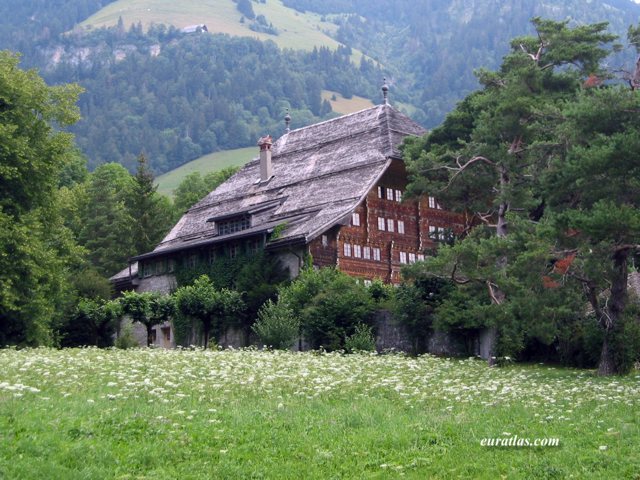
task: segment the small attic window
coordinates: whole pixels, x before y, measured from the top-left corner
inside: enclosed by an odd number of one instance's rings
[[[247,216],[239,216],[216,222],[218,235],[225,235],[235,233],[244,230],[249,229],[251,226],[250,218]]]

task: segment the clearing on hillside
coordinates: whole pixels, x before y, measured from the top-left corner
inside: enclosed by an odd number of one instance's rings
[[[210,172],[217,171],[230,166],[241,166],[250,161],[257,156],[258,151],[256,147],[249,147],[245,148],[224,151],[212,153],[198,158],[164,174],[157,177],[156,182],[158,185],[158,192],[169,197],[173,197],[173,192],[187,175],[196,171],[200,172],[203,176]]]
[[[323,21],[320,15],[308,12],[302,13],[284,6],[280,0],[270,0],[266,3],[252,2],[252,7],[256,15],[264,15],[267,21],[277,29],[278,35],[252,31],[249,27],[251,22],[247,19],[241,22],[242,14],[237,10],[236,5],[232,0],[185,0],[178,2],[171,0],[118,0],[102,9],[80,24],[81,27],[94,28],[116,26],[120,17],[126,27],[141,22],[146,30],[152,23],[171,25],[182,28],[192,25],[205,24],[210,33],[221,33],[236,36],[245,36],[274,41],[279,47],[307,50],[323,46],[335,49],[341,44],[329,36],[338,29],[334,23]],[[353,60],[359,62],[362,54],[354,50]]]

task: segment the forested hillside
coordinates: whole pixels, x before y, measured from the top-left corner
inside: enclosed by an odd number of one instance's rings
[[[255,39],[203,34],[187,35],[160,26],[145,34],[138,27],[125,32],[116,28],[98,31],[83,39],[68,40],[61,48],[58,61],[43,72],[49,81],[59,84],[73,78],[87,90],[79,101],[83,119],[74,128],[79,146],[88,155],[90,168],[113,160],[133,171],[136,157],[144,149],[155,172],[162,173],[208,153],[251,145],[266,132],[276,135],[283,131],[285,111],[290,108],[294,128],[306,125],[331,115],[331,105],[320,96],[325,89],[336,91],[345,96],[356,94],[370,98],[376,95],[383,73],[369,61],[363,60],[359,67],[351,63],[351,49],[343,48],[333,51],[323,47],[309,52],[281,50],[272,42],[262,42]]]
[[[309,10],[323,14],[353,13],[337,16],[339,27],[336,38],[345,44],[359,49],[382,64],[392,75],[393,83],[412,93],[411,102],[420,109],[412,116],[429,127],[436,126],[463,96],[479,86],[473,70],[483,67],[495,68],[506,53],[511,39],[533,33],[530,20],[535,17],[569,21],[571,26],[604,21],[609,22],[611,31],[623,37],[629,25],[637,23],[640,13],[640,6],[628,0],[589,1],[573,0],[534,2],[523,0],[478,0],[473,2],[461,0],[426,0],[418,2],[410,0],[283,0],[286,5],[301,11]],[[627,55],[614,57],[610,61],[615,65],[621,64],[625,58],[630,61],[633,56],[630,50]]]
[[[332,115],[330,101],[323,101],[321,90],[333,90],[347,98],[356,94],[378,102],[381,79],[386,75],[392,88],[392,101],[425,126],[435,128],[462,97],[479,86],[473,70],[481,67],[495,68],[508,48],[510,39],[532,32],[529,21],[533,16],[569,20],[569,26],[607,20],[612,31],[623,37],[628,26],[638,22],[640,6],[628,0],[578,0],[541,2],[482,0],[471,2],[456,0],[329,0],[248,0],[223,6],[232,13],[223,18],[237,23],[234,35],[259,35],[276,40],[278,44],[246,37],[181,33],[177,27],[149,23],[154,0],[148,0],[148,9],[119,0],[125,19],[113,24],[115,3],[103,11],[109,14],[108,29],[86,22],[88,16],[97,20],[110,0],[28,1],[7,0],[0,5],[0,46],[23,53],[23,66],[37,66],[48,83],[78,82],[86,90],[79,100],[83,119],[73,128],[79,145],[88,158],[91,169],[107,161],[120,162],[133,172],[137,155],[144,150],[155,173],[160,174],[200,156],[220,150],[252,145],[264,132],[279,134],[284,113],[290,107],[295,128]],[[317,32],[335,37],[344,47],[308,49],[316,41],[306,15],[299,12],[314,12]],[[627,51],[609,61],[611,70],[633,63],[633,55]],[[267,34],[246,28],[263,16],[265,29],[274,21],[275,31]],[[357,51],[362,51],[374,61],[358,61]],[[287,12],[286,30],[278,21]],[[199,5],[198,14],[215,4]],[[294,32],[296,15],[302,28]],[[180,17],[181,27],[189,11]]]

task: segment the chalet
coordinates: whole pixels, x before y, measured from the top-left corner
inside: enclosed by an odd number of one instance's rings
[[[118,289],[135,288],[139,291],[170,291],[176,287],[173,273],[177,265],[216,261],[221,256],[233,257],[243,252],[265,251],[277,256],[295,277],[308,256],[316,267],[333,266],[367,283],[378,278],[388,283],[399,284],[402,266],[421,260],[452,232],[459,233],[464,227],[462,217],[442,209],[435,198],[405,199],[407,172],[398,147],[405,137],[424,135],[424,129],[388,104],[384,104],[306,127],[290,131],[287,115],[287,132],[275,141],[269,136],[259,139],[259,156],[187,211],[163,241],[152,251],[136,257],[130,267],[111,279]]]
[[[201,33],[208,32],[208,28],[207,28],[206,24],[198,24],[196,25],[192,25],[182,28],[180,32],[188,34]]]

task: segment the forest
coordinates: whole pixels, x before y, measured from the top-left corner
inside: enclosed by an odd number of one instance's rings
[[[539,4],[514,0],[506,3],[487,0],[472,3],[431,0],[418,3],[406,0],[386,1],[343,1],[285,0],[285,5],[299,11],[315,11],[336,26],[335,38],[344,46],[331,52],[322,47],[308,53],[292,49],[279,50],[272,43],[217,35],[185,35],[172,26],[156,25],[148,29],[139,24],[120,24],[109,29],[79,29],[75,25],[111,2],[92,0],[57,2],[7,0],[0,5],[0,46],[22,54],[22,67],[36,67],[49,84],[78,82],[86,92],[79,97],[82,119],[72,127],[81,150],[89,159],[90,170],[105,162],[118,162],[134,173],[138,154],[146,152],[153,173],[161,174],[201,155],[224,149],[248,146],[265,133],[279,134],[286,109],[290,108],[295,128],[332,116],[329,105],[319,96],[322,89],[337,91],[344,96],[359,95],[378,103],[381,80],[386,76],[392,89],[392,101],[425,127],[436,127],[461,99],[479,86],[474,70],[481,68],[496,68],[512,37],[533,31],[529,21],[536,16],[555,19],[572,18],[575,25],[608,20],[612,32],[623,36],[628,26],[637,21],[640,6],[625,0],[602,3],[577,0]],[[626,48],[607,59],[612,69],[633,63],[633,49]],[[367,54],[366,61],[355,60],[351,55],[356,48]],[[236,2],[251,17],[252,1]]]

